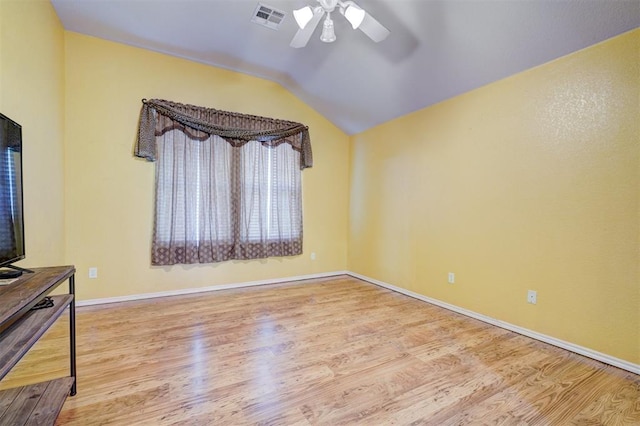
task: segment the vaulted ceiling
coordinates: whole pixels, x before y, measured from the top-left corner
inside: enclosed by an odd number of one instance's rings
[[[259,1],[253,0],[51,0],[66,30],[165,53],[265,78],[280,83],[348,134],[354,134],[384,122],[560,57],[640,26],[640,0],[357,0],[358,4],[392,32],[388,39],[376,44],[361,31],[353,29],[340,13],[332,14],[337,40],[331,44],[320,41],[322,21],[305,48],[295,49],[288,46],[298,28],[290,12],[307,4],[315,5],[317,0],[261,0],[262,4],[284,11],[286,15],[277,31],[250,22]]]

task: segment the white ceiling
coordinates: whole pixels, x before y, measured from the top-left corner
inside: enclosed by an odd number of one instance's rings
[[[373,43],[362,31],[353,30],[341,14],[332,14],[337,40],[329,45],[320,41],[321,23],[306,48],[294,49],[288,44],[298,29],[290,11],[317,0],[265,0],[260,2],[288,13],[278,31],[250,22],[258,0],[51,0],[65,29],[266,78],[280,83],[348,134],[354,134],[384,122],[581,49],[640,26],[640,0],[357,0],[357,3],[391,31],[391,35],[379,44]]]

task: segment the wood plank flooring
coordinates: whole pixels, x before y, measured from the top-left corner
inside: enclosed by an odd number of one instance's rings
[[[58,425],[335,425],[348,424],[381,425],[640,425],[640,376],[604,364],[364,282],[350,276],[82,308],[77,310],[78,394],[67,399],[58,419]],[[2,389],[68,375],[68,319],[62,318],[0,384]]]

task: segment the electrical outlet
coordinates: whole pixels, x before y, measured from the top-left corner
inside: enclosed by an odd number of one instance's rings
[[[89,270],[88,275],[90,279],[94,279],[98,277],[98,268],[96,267],[90,267]]]
[[[532,290],[528,290],[527,297],[527,302],[531,304],[536,304],[537,302],[537,292]]]
[[[314,252],[312,252],[310,256],[311,261],[312,260],[316,260],[316,253]]]
[[[455,283],[455,274],[453,272],[449,272],[448,275],[448,283],[452,284]]]

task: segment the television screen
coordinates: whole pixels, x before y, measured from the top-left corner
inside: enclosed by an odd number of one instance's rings
[[[23,214],[22,168],[22,137],[21,126],[4,115],[0,114],[0,266],[8,265],[25,257]]]

